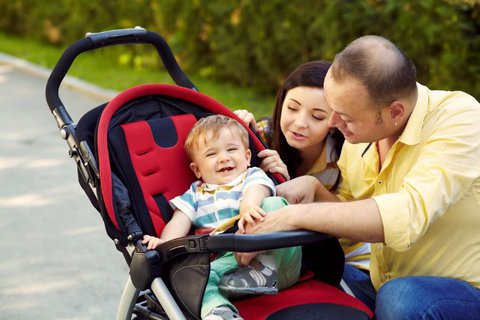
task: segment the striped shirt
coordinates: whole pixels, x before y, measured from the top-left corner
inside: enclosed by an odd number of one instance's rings
[[[196,228],[215,228],[219,226],[224,222],[238,215],[240,204],[245,190],[252,185],[264,185],[270,189],[271,195],[275,195],[275,190],[274,183],[260,168],[255,167],[247,169],[247,171],[229,183],[221,185],[206,183],[200,180],[194,182],[184,194],[176,197],[169,202],[174,210],[178,209],[186,214]]]

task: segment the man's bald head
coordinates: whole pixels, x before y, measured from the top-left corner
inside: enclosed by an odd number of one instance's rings
[[[349,77],[353,77],[360,81],[366,88],[372,100],[381,107],[385,106],[398,99],[407,99],[416,96],[416,70],[414,65],[410,59],[398,48],[391,41],[379,36],[364,36],[350,43],[344,50],[337,54],[330,70],[331,75],[336,82],[341,82]]]

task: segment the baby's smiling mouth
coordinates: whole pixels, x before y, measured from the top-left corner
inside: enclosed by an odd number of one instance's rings
[[[221,168],[221,169],[217,171],[219,172],[223,172],[230,171],[234,169],[233,167],[226,167],[225,168]]]

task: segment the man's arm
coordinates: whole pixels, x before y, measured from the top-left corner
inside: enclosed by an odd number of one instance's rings
[[[356,241],[379,242],[384,242],[384,237],[382,221],[376,202],[372,199],[347,202],[339,202],[317,203],[290,205],[274,212],[269,213],[262,222],[248,228],[248,233],[260,233],[301,229],[310,230],[329,234],[338,237],[348,238]]]

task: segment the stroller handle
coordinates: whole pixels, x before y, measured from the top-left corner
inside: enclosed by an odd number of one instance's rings
[[[133,28],[112,30],[96,33],[88,33],[86,37],[73,43],[64,52],[53,69],[46,86],[46,98],[48,106],[52,112],[59,107],[65,108],[59,96],[59,89],[60,85],[76,57],[80,54],[87,51],[114,45],[125,44],[137,44],[148,43],[155,46],[168,73],[177,85],[196,90],[193,84],[185,74],[178,64],[170,48],[164,39],[157,33],[138,27]],[[66,118],[64,123],[70,123],[71,121],[65,111]]]

